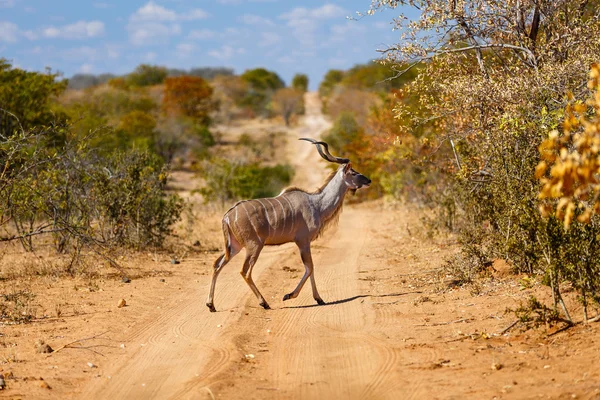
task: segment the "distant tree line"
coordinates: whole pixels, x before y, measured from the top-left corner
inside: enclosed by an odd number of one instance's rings
[[[196,67],[188,70],[148,65],[149,64],[142,64],[135,69],[132,73],[121,76],[112,73],[94,74],[79,73],[74,75],[68,79],[68,88],[71,89],[79,90],[108,83],[111,80],[115,78],[125,78],[132,75],[140,74],[141,72],[156,71],[158,76],[162,76],[162,80],[167,77],[190,76],[200,77],[206,80],[212,80],[217,76],[234,76],[233,69],[225,67]],[[161,82],[155,82],[154,84]]]

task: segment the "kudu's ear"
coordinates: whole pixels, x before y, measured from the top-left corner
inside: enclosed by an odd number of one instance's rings
[[[344,173],[347,173],[352,167],[350,162],[348,163],[344,166]]]

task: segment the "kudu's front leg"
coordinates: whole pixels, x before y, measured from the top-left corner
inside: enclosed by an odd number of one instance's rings
[[[305,273],[301,279],[299,283],[293,292],[285,295],[283,301],[295,298],[298,296],[307,279],[310,277],[313,294],[314,299],[321,305],[326,304],[321,298],[317,290],[314,275],[314,267],[311,254],[310,246],[310,242],[307,243],[297,243],[300,251],[301,257],[305,267]]]

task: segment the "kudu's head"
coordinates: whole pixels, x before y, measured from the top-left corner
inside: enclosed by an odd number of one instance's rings
[[[367,187],[371,184],[371,180],[353,169],[350,160],[345,158],[336,157],[331,154],[328,149],[328,145],[326,142],[318,141],[308,138],[302,138],[298,139],[308,141],[316,145],[318,151],[322,158],[330,162],[338,163],[343,165],[343,179],[348,188],[353,192],[363,187]]]

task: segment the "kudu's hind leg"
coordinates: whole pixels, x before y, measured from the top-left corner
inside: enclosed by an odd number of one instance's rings
[[[213,266],[212,278],[211,285],[209,293],[206,304],[211,312],[216,312],[213,301],[215,288],[216,283],[218,276],[223,268],[242,248],[240,244],[236,241],[232,240],[230,244],[230,248],[224,253],[219,256],[215,262]]]
[[[240,273],[248,285],[259,301],[259,304],[265,309],[270,309],[270,307],[256,286],[252,278],[252,271],[255,264],[263,248],[263,244],[259,243],[254,244],[246,246],[247,251],[246,258],[244,264]]]
[[[316,300],[318,304],[326,304],[321,298],[317,290],[315,281],[314,276],[314,267],[312,259],[310,247],[310,243],[297,243],[300,251],[301,257],[305,267],[305,273],[301,279],[299,283],[293,292],[285,295],[283,301],[295,298],[298,296],[307,279],[310,277],[313,294],[314,299]]]

